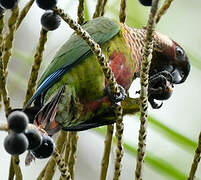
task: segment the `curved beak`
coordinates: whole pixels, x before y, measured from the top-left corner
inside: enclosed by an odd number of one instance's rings
[[[187,61],[187,64],[183,67],[186,67],[181,69],[183,70],[176,68],[175,68],[171,73],[173,77],[173,82],[171,83],[178,84],[183,83],[185,81],[189,74],[190,70],[190,65]]]
[[[179,70],[175,68],[173,72],[171,73],[173,78],[173,82],[171,83],[177,84],[181,83],[184,75],[184,73]]]

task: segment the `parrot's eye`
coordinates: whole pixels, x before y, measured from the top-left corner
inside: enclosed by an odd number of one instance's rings
[[[176,46],[176,55],[177,59],[185,60],[185,54],[183,50],[178,46]]]

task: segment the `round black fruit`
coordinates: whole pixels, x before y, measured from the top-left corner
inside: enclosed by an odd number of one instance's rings
[[[48,11],[44,13],[41,18],[41,23],[44,29],[48,31],[52,31],[56,29],[60,26],[61,20],[61,18],[52,11]]]
[[[17,134],[19,133],[10,132],[12,133],[8,134],[4,140],[4,147],[7,152],[12,155],[19,155],[26,151],[26,150],[28,146],[28,141],[26,137],[23,133]]]
[[[46,135],[43,135],[42,138],[42,144],[36,149],[32,151],[33,154],[36,158],[41,159],[50,157],[53,153],[55,149],[55,144],[52,138]]]
[[[17,5],[18,1],[19,0],[0,0],[0,6],[3,8],[7,9],[11,9],[15,7]]]
[[[15,132],[18,133],[24,132],[27,127],[28,123],[28,119],[27,115],[23,112],[21,111],[13,111],[13,112],[9,114],[8,119],[8,123],[9,129],[10,129]]]
[[[139,0],[140,3],[145,6],[152,6],[152,0]]]
[[[36,0],[37,5],[42,9],[47,10],[49,10],[55,7],[57,3],[57,0]]]
[[[24,133],[28,140],[29,144],[28,148],[26,149],[30,150],[33,150],[37,148],[41,145],[42,141],[42,137],[38,131],[39,130],[33,129],[28,129],[24,132],[26,133]]]

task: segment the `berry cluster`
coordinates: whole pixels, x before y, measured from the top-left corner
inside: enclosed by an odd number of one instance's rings
[[[152,0],[139,0],[140,3],[145,6],[152,6]]]
[[[46,10],[46,12],[42,15],[41,19],[41,23],[43,27],[46,31],[52,31],[56,29],[60,26],[61,20],[61,18],[51,10],[52,8],[56,7],[57,1],[58,0],[36,0],[37,5],[42,9]]]
[[[4,147],[7,152],[12,155],[17,155],[21,154],[27,150],[30,150],[35,157],[38,158],[46,158],[50,156],[51,156],[55,149],[55,145],[52,139],[52,138],[47,135],[43,134],[36,128],[28,128],[28,118],[24,112],[20,111],[13,111],[8,117],[8,126],[10,130],[9,134],[7,136],[4,141]]]

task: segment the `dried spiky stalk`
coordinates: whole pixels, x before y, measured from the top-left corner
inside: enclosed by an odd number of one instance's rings
[[[114,175],[113,180],[118,180],[120,178],[121,174],[121,170],[122,166],[121,163],[123,155],[123,129],[124,129],[122,113],[123,113],[122,107],[118,105],[119,106],[115,107],[115,111],[116,125],[116,135],[115,133],[117,141],[116,154],[114,168]]]
[[[94,14],[93,13],[93,18],[95,18],[99,17],[101,13],[102,1],[103,0],[97,0],[96,8]]]
[[[78,10],[77,13],[78,19],[77,20],[79,24],[83,24],[84,22],[84,0],[79,0]]]
[[[12,51],[14,36],[16,29],[16,24],[18,17],[19,13],[19,9],[17,5],[12,11],[11,15],[8,21],[8,26],[9,30],[6,34],[4,41],[3,50],[3,59],[4,71],[6,71],[9,60],[12,52],[10,51]]]
[[[56,168],[55,166],[56,166],[55,158],[52,156],[50,160],[48,161],[46,169],[44,175],[44,180],[48,180],[52,179],[53,176],[55,172]],[[62,130],[61,130],[59,135],[57,139],[56,145],[57,153],[61,154],[59,153],[61,153],[63,148],[65,144],[67,132],[66,132]]]
[[[60,155],[57,150],[55,150],[52,157],[53,157],[61,173],[62,180],[71,180],[71,176],[68,170],[68,168],[65,163],[65,162]]]
[[[30,0],[25,6],[20,13],[19,16],[16,26],[16,29],[18,29],[18,28],[25,17],[32,6],[34,2],[34,0]]]
[[[126,19],[126,7],[127,1],[125,0],[121,0],[120,7],[119,19],[121,23],[124,23]]]
[[[158,12],[156,18],[156,25],[160,20],[160,19],[167,11],[173,1],[174,0],[165,0],[164,4],[163,5],[159,11]]]
[[[105,11],[105,7],[107,3],[107,0],[103,0],[102,7],[101,8],[101,12],[100,16],[104,16]]]
[[[201,155],[200,157],[201,153],[201,132],[200,132],[198,140],[198,143],[197,148],[196,148],[194,157],[193,162],[191,166],[191,169],[189,175],[188,180],[193,180],[195,179],[195,175],[198,165],[200,161]]]
[[[112,141],[114,126],[112,125],[108,125],[107,128],[107,132],[105,138],[104,145],[105,143],[104,149],[104,153],[102,159],[101,167],[100,180],[105,180],[107,175],[107,173],[109,162],[109,158],[111,149]]]
[[[148,106],[148,78],[150,63],[151,63],[153,47],[152,36],[155,25],[155,16],[158,8],[158,4],[159,0],[154,0],[152,4],[151,11],[149,17],[149,18],[146,29],[145,42],[144,52],[143,56],[143,60],[141,65],[140,78],[141,89],[140,94],[140,101],[141,99],[140,108],[141,113],[140,120],[141,123],[140,126],[138,141],[137,159],[137,163],[135,173],[135,179],[137,180],[141,180],[142,178],[142,170],[144,161],[146,145],[146,140],[147,122],[148,110],[147,112]]]
[[[39,71],[42,60],[43,52],[44,52],[45,44],[47,41],[47,31],[42,28],[40,33],[40,37],[39,41],[34,58],[34,62],[32,66],[30,77],[28,84],[26,95],[24,103],[24,107],[25,106],[27,102],[32,96],[34,94],[36,83],[38,76],[38,71]]]
[[[72,180],[74,179],[74,171],[76,156],[77,151],[77,147],[78,137],[77,132],[70,132],[71,139],[70,146],[70,155],[68,159],[68,163],[69,171],[71,175]]]

